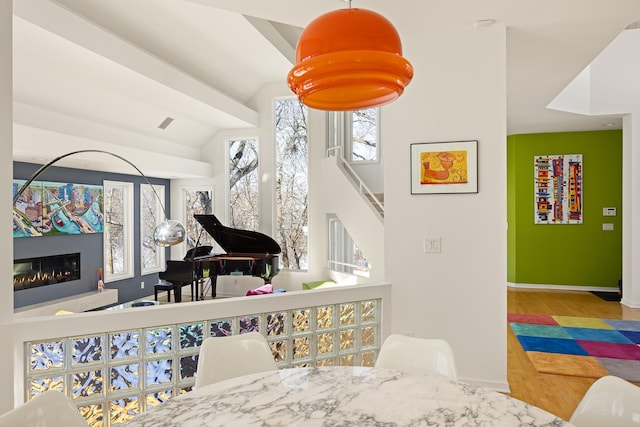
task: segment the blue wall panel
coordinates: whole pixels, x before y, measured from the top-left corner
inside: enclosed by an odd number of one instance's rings
[[[98,268],[103,267],[103,233],[78,235],[62,235],[14,239],[14,259],[19,259],[79,252],[81,257],[81,279],[77,280],[22,290],[14,292],[14,307],[16,308],[97,290]],[[106,288],[118,288],[119,302],[126,302],[152,294],[152,285],[158,281],[158,273],[141,276],[140,258],[139,201],[140,184],[145,182],[141,176],[98,172],[78,169],[51,167],[37,179],[47,181],[102,185],[104,180],[134,182],[134,202],[135,206],[134,217],[134,266],[135,276],[129,279],[107,283]],[[37,164],[14,162],[14,179],[28,179],[41,165]],[[168,213],[170,210],[168,199],[170,192],[170,180],[148,178],[153,185],[165,185],[165,206]],[[145,281],[145,289],[140,289],[140,281]],[[167,249],[166,258],[170,257]]]

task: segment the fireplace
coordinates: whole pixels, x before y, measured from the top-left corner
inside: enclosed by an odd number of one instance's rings
[[[14,260],[13,275],[14,291],[32,288],[80,279],[80,253],[70,253],[72,254],[57,255]]]

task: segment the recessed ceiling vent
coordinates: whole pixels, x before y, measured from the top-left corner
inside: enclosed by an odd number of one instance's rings
[[[158,127],[159,128],[164,130],[172,123],[174,119],[170,117],[166,117],[160,124]]]

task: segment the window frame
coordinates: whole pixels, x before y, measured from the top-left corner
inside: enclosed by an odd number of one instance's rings
[[[362,277],[370,277],[370,269],[359,266],[355,262],[355,249],[357,245],[336,214],[327,214],[327,268],[332,271]]]
[[[195,219],[193,219],[196,231],[196,236],[189,236],[189,226],[188,209],[190,205],[187,200],[188,193],[205,192],[210,193],[210,202],[208,206],[205,206],[205,213],[209,213],[213,214],[213,208],[215,193],[213,186],[197,186],[189,185],[180,187],[180,211],[187,235],[183,244],[184,249],[183,251],[184,255],[190,249],[194,248],[196,245],[200,247],[205,245],[216,246],[216,242],[214,240]],[[191,246],[190,237],[193,237],[193,246]]]
[[[353,140],[354,131],[353,124],[353,116],[355,111],[350,111],[342,112],[342,118],[337,121],[337,125],[342,126],[343,132],[345,155],[345,159],[348,163],[360,165],[372,164],[376,164],[380,163],[381,149],[381,136],[380,127],[381,107],[375,107],[370,109],[376,110],[376,136],[375,159],[365,160],[353,160],[353,151],[354,147]]]
[[[280,220],[278,206],[278,200],[276,195],[278,191],[277,183],[279,167],[278,160],[278,129],[276,125],[277,119],[277,102],[300,102],[296,97],[281,97],[279,98],[274,98],[272,102],[273,112],[273,121],[274,125],[273,130],[273,170],[274,182],[272,191],[274,196],[273,207],[273,230],[274,236],[280,236],[280,230],[278,226]],[[306,240],[306,251],[300,268],[290,267],[286,267],[282,264],[283,258],[280,256],[280,264],[281,270],[291,272],[309,272],[310,255],[309,234],[308,229],[309,225],[308,200],[307,201],[307,209],[306,224],[303,228],[303,232]],[[308,197],[310,190],[309,183],[309,179],[310,145],[308,139],[308,130],[307,128],[306,141],[307,158],[306,161],[306,193]],[[305,110],[307,124],[309,117],[309,108],[305,105],[300,103]],[[285,246],[286,242],[280,242],[280,246]]]
[[[104,213],[105,215],[103,237],[103,246],[104,282],[107,283],[135,277],[134,262],[134,184],[131,182],[103,180],[104,198]],[[123,192],[123,214],[122,218],[123,228],[123,273],[110,273],[107,267],[107,254],[109,250],[109,222],[106,217],[108,213],[107,204],[107,200],[109,193],[109,188],[121,188]]]
[[[154,219],[154,224],[157,225],[164,221],[164,209],[161,200],[165,200],[165,185],[152,185],[141,182],[139,195],[140,205],[139,225],[140,233],[140,263],[141,275],[147,275],[165,270],[165,248],[156,245],[155,260],[155,265],[151,267],[145,267],[144,263],[145,259],[144,253],[145,249],[145,243],[148,239],[153,243],[153,235],[149,236],[145,234],[145,217],[143,213],[146,208],[145,198],[144,195],[146,191],[151,191],[153,203],[153,211],[152,215]],[[152,228],[151,233],[154,233]]]

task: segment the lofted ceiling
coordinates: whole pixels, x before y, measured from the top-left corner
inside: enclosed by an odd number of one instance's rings
[[[283,83],[295,57],[295,42],[303,27],[319,14],[348,6],[341,0],[14,0],[14,137],[20,142],[14,145],[14,160],[42,163],[66,151],[82,148],[117,148],[137,161],[157,164],[139,165],[148,175],[169,178],[206,176],[209,170],[199,163],[202,148],[220,131],[256,127],[260,122],[253,99],[264,86]],[[507,80],[508,134],[601,129],[605,122],[620,126],[620,116],[590,117],[544,108],[631,22],[640,19],[640,3],[636,0],[440,0],[355,0],[352,6],[375,10],[389,18],[400,33],[424,33],[426,37],[448,28],[478,25],[477,21],[490,19],[507,27]],[[69,166],[92,168],[90,160],[75,165],[70,158]],[[168,159],[180,159],[174,169],[166,167]],[[174,119],[164,130],[158,126],[168,117]],[[97,160],[94,168],[105,169]],[[114,166],[113,172],[127,172]],[[37,144],[44,139],[55,143]]]

